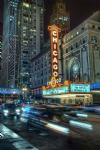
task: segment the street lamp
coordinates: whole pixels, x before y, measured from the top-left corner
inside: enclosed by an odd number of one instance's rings
[[[26,96],[27,88],[22,88],[23,96],[23,100],[25,100]]]

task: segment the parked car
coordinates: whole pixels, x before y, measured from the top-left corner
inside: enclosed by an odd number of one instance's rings
[[[5,118],[9,117],[10,116],[17,116],[18,119],[20,117],[21,109],[16,105],[12,103],[4,103],[6,104],[2,104],[1,107],[1,115]]]

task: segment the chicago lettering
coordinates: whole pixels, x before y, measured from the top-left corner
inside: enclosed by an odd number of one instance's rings
[[[57,78],[59,76],[58,69],[59,69],[58,64],[58,35],[57,31],[53,31],[52,34],[52,45],[53,43],[52,50],[52,75]]]

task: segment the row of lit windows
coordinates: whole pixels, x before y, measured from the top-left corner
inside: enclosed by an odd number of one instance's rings
[[[36,71],[41,70],[41,69],[46,67],[50,67],[50,61],[46,62],[45,64],[41,63],[41,64],[35,67],[33,67],[33,72]]]
[[[29,4],[27,3],[23,3],[23,6],[27,7],[28,8],[29,8]]]
[[[51,73],[51,69],[49,67],[49,70],[46,70],[46,68],[43,72],[43,70],[39,72],[36,74],[35,75],[34,77],[34,73],[33,71],[33,76],[34,80],[38,79],[42,77],[47,76]]]
[[[66,48],[66,52],[64,53],[66,53],[74,49],[78,48],[87,42],[87,37],[84,38],[79,41],[78,41],[72,45]]]
[[[46,55],[45,55],[33,63],[33,67],[35,63],[35,65],[36,65],[40,63],[40,65],[42,61],[43,62],[45,60],[50,60],[50,53]],[[48,63],[46,61],[43,63]]]
[[[76,31],[75,29],[73,32],[74,33],[69,33],[69,36],[66,36],[66,41],[68,41],[72,39],[77,35],[82,32],[89,27],[89,28],[96,29],[100,30],[100,26],[95,25],[91,24],[88,24],[88,27],[85,25],[79,28],[80,29]],[[64,38],[64,40],[65,40],[65,39]]]
[[[78,48],[87,42],[87,37],[84,38],[79,41],[78,41],[72,45],[66,48],[66,53],[74,49]],[[97,43],[98,41],[97,37],[95,36],[91,36],[91,42],[93,43]]]
[[[44,85],[42,84],[47,85],[47,83],[50,79],[50,77],[47,78],[46,76],[44,79],[36,80],[38,81],[33,81],[34,86],[35,86]]]
[[[89,24],[89,27],[93,29],[100,30],[100,24],[99,26],[94,24]]]
[[[68,20],[68,17],[66,16],[61,16],[60,15],[59,20],[66,21]],[[58,19],[56,18],[55,18],[56,20]]]

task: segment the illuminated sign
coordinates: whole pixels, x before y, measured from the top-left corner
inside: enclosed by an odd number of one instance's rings
[[[4,88],[0,88],[0,94],[20,94],[20,91],[17,89]]]
[[[90,88],[91,90],[96,89],[100,89],[100,82],[96,82],[98,83],[94,83],[90,84]]]
[[[59,94],[68,93],[69,91],[68,90],[68,86],[64,86],[62,87],[56,88],[45,90],[43,90],[43,95],[50,95]]]
[[[85,92],[83,93],[87,92],[90,92],[90,84],[70,84],[70,91],[73,92]]]
[[[52,77],[50,82],[47,82],[47,85],[51,85],[51,87],[56,87],[56,84],[61,83],[61,78],[57,79],[54,77]]]
[[[50,30],[51,42],[51,57],[52,71],[52,76],[55,76],[53,77],[59,78],[59,59],[58,61],[59,57],[58,58],[59,55],[58,50],[58,46],[59,32],[62,32],[60,31],[62,30],[55,25],[51,25],[53,26],[48,26],[49,32]]]

